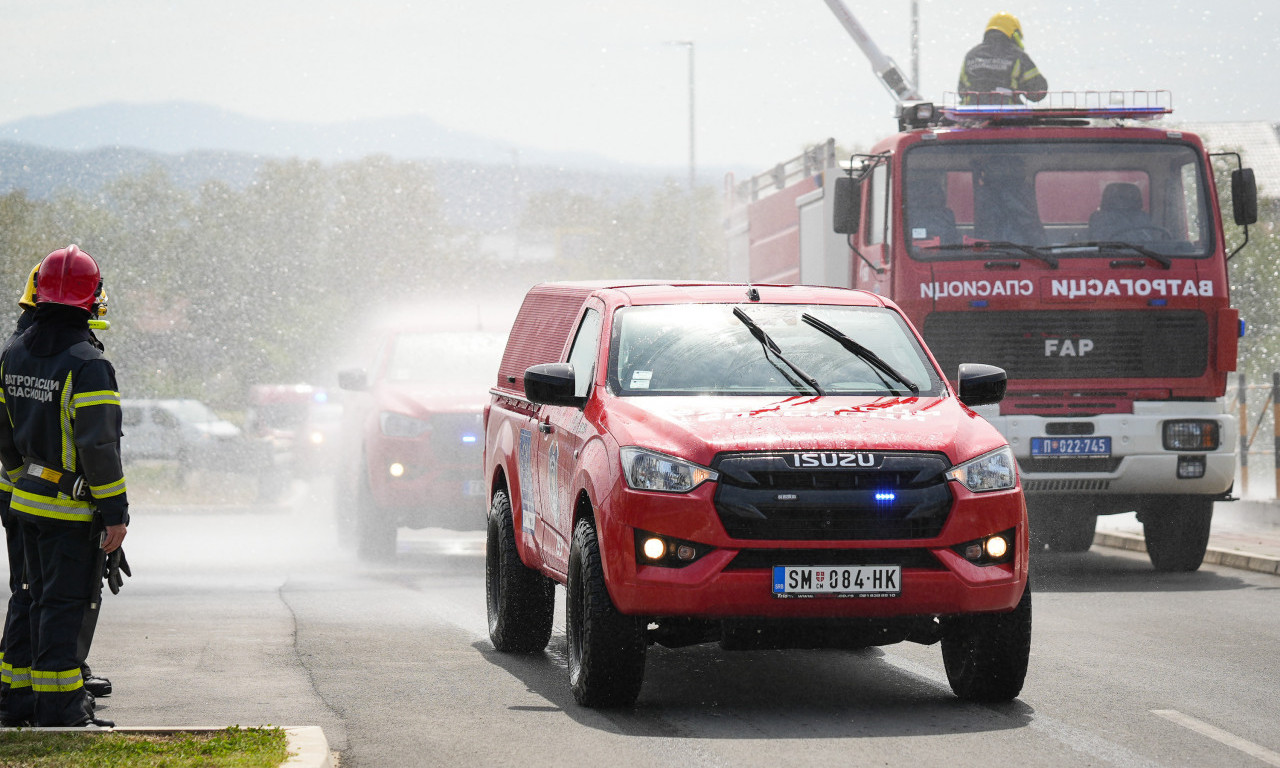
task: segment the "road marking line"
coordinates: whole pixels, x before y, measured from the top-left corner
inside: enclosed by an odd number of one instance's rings
[[[1150,710],[1155,714],[1193,731],[1252,756],[1270,765],[1280,767],[1280,754],[1204,722],[1175,710]]]

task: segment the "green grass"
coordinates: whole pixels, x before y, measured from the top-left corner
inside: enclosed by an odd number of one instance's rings
[[[97,732],[76,733],[23,730],[0,732],[0,768],[81,768],[85,766],[100,766],[114,768],[276,768],[289,757],[286,732],[278,728],[244,728],[232,727],[222,731],[161,733]]]

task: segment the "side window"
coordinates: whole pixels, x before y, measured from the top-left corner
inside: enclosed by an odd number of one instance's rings
[[[1186,239],[1195,242],[1201,242],[1202,221],[1201,217],[1203,208],[1199,193],[1200,189],[1198,182],[1198,166],[1194,163],[1186,163],[1180,167],[1181,197],[1183,204],[1183,210],[1179,212],[1186,227]]]
[[[887,163],[880,163],[873,168],[870,181],[867,187],[868,195],[866,214],[867,220],[864,229],[866,233],[866,245],[875,245],[887,242],[887,235],[889,180],[889,168]]]
[[[175,417],[165,410],[158,408],[152,411],[152,422],[166,429],[176,429],[178,425]]]
[[[600,314],[596,309],[588,309],[585,313],[574,339],[567,362],[573,366],[575,373],[575,394],[580,397],[587,396],[593,379],[602,322]]]
[[[130,427],[137,426],[141,423],[141,412],[139,408],[130,406],[123,406],[121,409],[122,425]]]

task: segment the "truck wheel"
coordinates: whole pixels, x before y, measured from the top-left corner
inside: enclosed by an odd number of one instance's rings
[[[386,511],[379,508],[372,497],[372,493],[368,486],[368,480],[362,476],[357,483],[356,514],[356,525],[357,555],[359,559],[369,561],[384,561],[393,559],[396,553],[397,528]]]
[[[1007,701],[1016,697],[1022,689],[1028,665],[1031,636],[1031,590],[1029,582],[1018,604],[1011,612],[1000,614],[981,614],[953,618],[948,621],[942,643],[942,654],[947,677],[954,693],[964,700],[986,702]]]
[[[1213,502],[1212,498],[1192,497],[1178,497],[1169,500],[1159,508],[1145,508],[1141,518],[1144,528],[1144,536],[1149,557],[1156,570],[1168,572],[1187,572],[1197,570],[1202,563],[1207,548],[1213,511]]]
[[[596,531],[589,519],[582,519],[576,524],[570,553],[567,589],[567,623],[568,667],[572,692],[577,702],[584,707],[623,707],[632,705],[638,696],[643,679],[646,651],[646,621],[618,613],[608,593]]]
[[[555,582],[523,564],[518,552],[511,507],[507,491],[495,492],[488,519],[486,542],[486,586],[489,635],[495,649],[502,652],[535,653],[545,649],[551,636],[555,599]]]

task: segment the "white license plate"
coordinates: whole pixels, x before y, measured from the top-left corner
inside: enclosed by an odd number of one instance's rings
[[[773,566],[772,590],[775,597],[897,597],[901,590],[901,568],[897,565],[865,565],[861,566]]]

